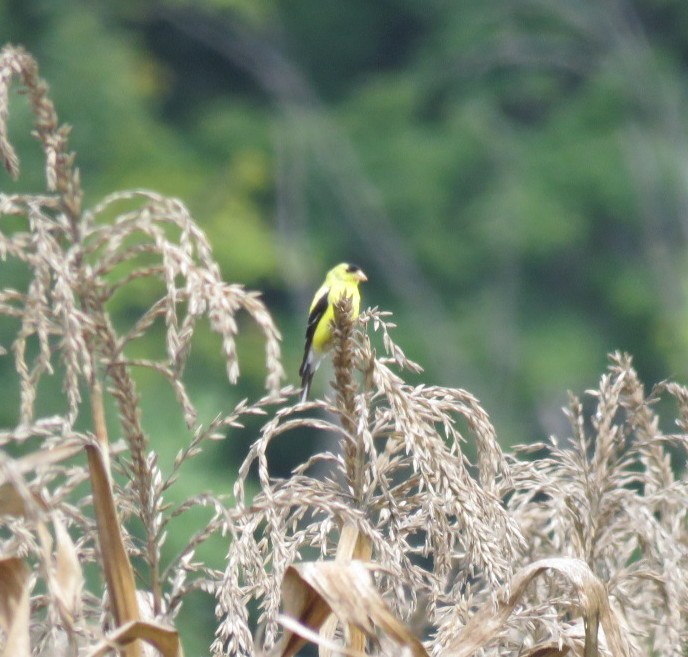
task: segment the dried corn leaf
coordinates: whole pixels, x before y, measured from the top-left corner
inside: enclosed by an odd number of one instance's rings
[[[321,640],[319,643],[319,657],[332,657],[340,648],[338,644],[334,643],[334,639],[339,622],[335,615],[330,614],[325,622],[321,626],[319,634]],[[356,637],[351,639],[351,649],[362,650],[361,645],[365,640],[365,636],[361,632],[362,641]],[[338,646],[335,648],[331,647],[334,645]]]
[[[604,585],[594,574],[585,562],[577,559],[565,558],[550,558],[537,561],[520,570],[513,578],[510,584],[509,592],[505,591],[496,608],[491,604],[487,604],[473,616],[453,643],[449,645],[444,653],[446,657],[469,657],[499,635],[501,629],[532,580],[547,570],[553,570],[563,575],[576,590],[586,624],[586,634],[585,655],[597,655],[597,625],[601,623],[604,633],[607,648],[613,657],[629,657],[630,650],[620,631],[619,621],[609,603]]]
[[[24,474],[34,471],[42,467],[58,463],[73,457],[82,452],[83,445],[78,443],[53,447],[50,449],[41,449],[14,460],[14,465],[16,466],[19,473]]]
[[[327,639],[322,636],[322,631],[320,634],[316,633],[289,616],[279,615],[276,620],[287,630],[298,636],[319,646],[319,650],[325,648],[332,654],[341,655],[346,655],[349,657],[368,657],[366,653],[342,645],[336,641]]]
[[[372,544],[369,538],[360,532],[359,528],[353,524],[348,523],[343,526],[337,548],[335,561],[340,562],[346,562],[352,560],[369,561],[372,556]]]
[[[93,492],[93,500],[103,566],[116,624],[122,627],[140,619],[133,571],[124,545],[109,476],[102,449],[96,445],[88,445],[86,449]],[[128,657],[139,656],[138,643],[127,644],[125,651]]]
[[[27,513],[27,507],[35,503],[42,507],[43,503],[40,498],[25,487],[20,486],[16,483],[22,475],[32,472],[42,467],[61,462],[78,454],[84,448],[79,444],[52,448],[48,450],[41,449],[17,459],[8,459],[5,468],[12,468],[8,471],[0,472],[0,514],[15,517],[25,517]]]
[[[331,614],[331,609],[327,602],[320,596],[316,590],[300,577],[295,565],[286,570],[282,583],[282,604],[285,615],[297,620],[306,630],[317,631]],[[271,652],[272,657],[292,657],[307,641],[299,634],[290,630],[284,632],[281,642]]]
[[[2,465],[3,474],[1,475],[3,482],[0,486],[0,515],[25,518],[44,506],[40,496],[30,490],[24,481],[15,460],[7,459]]]
[[[372,545],[370,539],[361,533],[356,525],[347,522],[342,528],[337,548],[335,561],[341,563],[355,559],[368,562],[372,556]],[[335,615],[331,614],[321,628],[320,633],[319,653],[320,657],[330,657],[342,647],[333,650],[331,646],[336,645],[333,641],[339,622]],[[353,626],[347,626],[347,647],[354,652],[365,652],[365,634]]]
[[[60,612],[64,620],[68,623],[81,615],[81,595],[84,584],[83,574],[76,548],[64,525],[57,514],[53,514],[53,524],[55,529],[56,545],[54,584],[54,590],[60,605]]]
[[[41,468],[59,463],[74,457],[83,452],[84,446],[82,443],[74,443],[48,449],[41,448],[22,457],[10,460],[12,466],[17,474],[22,475],[33,472]],[[120,454],[126,450],[125,442],[121,440],[109,445],[109,453],[114,454]],[[11,482],[0,471],[0,489]]]
[[[27,512],[27,507],[25,498],[18,490],[14,483],[9,482],[0,485],[0,516],[24,517]]]
[[[22,560],[17,558],[0,559],[0,627],[5,635],[5,643],[2,657],[29,657],[30,653],[29,630],[29,570]]]
[[[522,654],[522,657],[567,657],[570,653],[570,648],[567,646],[560,647],[555,644],[549,644],[545,645],[539,645]]]
[[[44,564],[47,582],[53,599],[66,629],[70,632],[74,632],[74,621],[81,613],[81,594],[84,582],[83,574],[74,543],[57,513],[53,513],[52,517],[56,539],[56,549],[53,557],[53,540],[44,523],[39,521],[36,526],[41,546],[41,556]]]
[[[147,643],[154,647],[164,657],[183,657],[183,652],[178,633],[174,628],[158,623],[146,621],[134,621],[124,624],[110,634],[89,653],[87,657],[102,657],[112,651],[117,650],[126,650],[139,640]]]
[[[427,657],[426,651],[410,630],[391,613],[377,591],[370,576],[370,566],[360,561],[343,562],[309,562],[290,566],[286,571],[282,586],[282,600],[285,614],[296,619],[309,630],[317,630],[331,613],[336,615],[342,624],[353,626],[372,639],[376,638],[378,628],[396,643],[409,649],[415,657]],[[286,631],[281,642],[276,648],[275,653],[281,657],[290,657],[306,642],[300,637],[296,637],[294,631]]]

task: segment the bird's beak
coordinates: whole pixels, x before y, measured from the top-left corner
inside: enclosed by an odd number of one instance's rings
[[[364,282],[368,280],[368,279],[364,272],[362,271],[358,271],[356,275],[356,280],[360,282]]]

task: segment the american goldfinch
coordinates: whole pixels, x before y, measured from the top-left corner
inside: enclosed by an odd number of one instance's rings
[[[332,345],[332,339],[331,322],[334,318],[334,304],[346,295],[351,298],[353,319],[358,318],[360,303],[359,283],[367,280],[366,274],[357,266],[347,263],[340,263],[329,271],[322,286],[318,289],[311,303],[306,332],[306,340],[303,360],[299,372],[302,383],[302,403],[306,400],[310,389],[313,376],[319,365],[323,355]]]

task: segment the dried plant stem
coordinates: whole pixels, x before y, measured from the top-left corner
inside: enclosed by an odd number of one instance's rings
[[[334,305],[334,350],[333,361],[335,373],[335,388],[337,395],[337,406],[346,436],[344,447],[347,482],[357,503],[361,504],[363,500],[363,476],[365,464],[365,448],[362,434],[357,428],[355,398],[358,386],[353,374],[355,363],[353,332],[352,305],[351,298],[345,296]],[[362,535],[359,529],[353,524],[345,524],[342,528],[337,549],[336,560],[341,562],[348,561],[354,558],[369,561],[372,555],[372,545],[368,538]],[[366,638],[364,633],[352,624],[348,624],[346,634],[346,647],[356,652],[365,652]],[[327,639],[332,639],[336,630],[337,620],[335,616],[331,616],[321,629],[321,636]]]
[[[584,653],[584,657],[598,657],[599,653],[598,648],[599,614],[596,610],[584,618],[585,638]]]
[[[335,558],[336,561],[348,561],[353,559],[366,562],[370,560],[372,556],[372,545],[370,541],[360,530],[355,524],[349,522],[344,524],[341,531]]]
[[[109,446],[103,396],[102,385],[96,376],[94,376],[90,388],[91,409],[94,434],[106,460],[108,472],[110,472],[109,455]]]
[[[355,399],[358,386],[353,374],[355,360],[353,336],[352,300],[346,296],[335,304],[333,328],[334,344],[333,362],[335,374],[334,386],[337,397],[337,407],[345,434],[344,452],[347,480],[355,500],[360,503],[363,497],[363,478],[365,451],[362,437],[357,429]]]
[[[98,313],[103,321],[101,349],[105,358],[109,360],[108,374],[112,382],[111,391],[116,400],[124,432],[130,448],[134,486],[139,498],[140,506],[139,510],[146,537],[146,559],[150,569],[150,582],[155,614],[160,612],[162,595],[159,574],[159,560],[155,514],[152,494],[153,486],[151,470],[147,461],[148,441],[141,424],[140,411],[140,400],[136,385],[126,365],[118,362],[119,350],[114,331],[105,312]]]
[[[343,563],[353,560],[368,562],[372,556],[372,543],[366,536],[362,534],[357,526],[351,523],[345,523],[341,531],[336,554],[335,561]],[[365,653],[366,639],[364,632],[350,623],[346,635],[347,639],[346,647],[356,652]],[[321,629],[321,637],[332,640],[338,622],[336,616],[332,615]]]

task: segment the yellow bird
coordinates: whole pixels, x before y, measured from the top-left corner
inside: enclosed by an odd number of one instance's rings
[[[346,295],[351,298],[353,319],[357,318],[359,314],[360,302],[359,283],[367,280],[366,274],[357,266],[347,263],[340,263],[329,271],[322,286],[317,291],[311,304],[308,318],[304,356],[299,372],[302,384],[302,403],[307,399],[313,376],[319,365],[324,354],[332,345],[332,339],[331,322],[334,318],[334,304]]]

